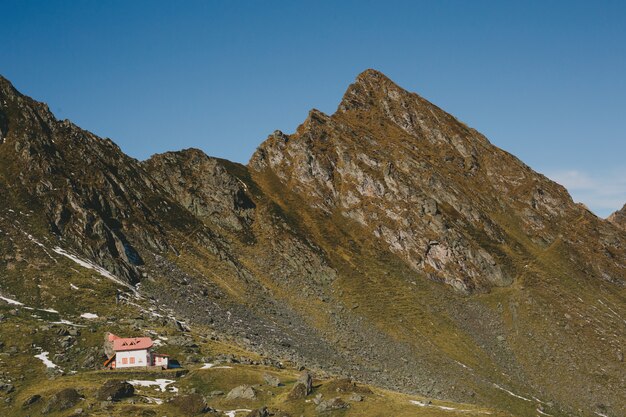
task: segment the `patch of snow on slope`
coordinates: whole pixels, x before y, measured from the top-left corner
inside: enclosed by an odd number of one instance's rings
[[[232,369],[232,367],[230,366],[215,366],[215,364],[211,363],[204,363],[204,365],[200,368],[198,369]]]
[[[161,379],[157,379],[155,380],[128,380],[127,382],[132,385],[137,386],[147,387],[155,385],[158,387],[157,390],[159,389],[163,392],[166,392],[167,386],[171,384],[176,382],[175,380]],[[179,390],[175,387],[171,387],[168,389],[172,392],[176,392]]]
[[[70,288],[74,290],[80,290],[78,289],[80,288],[75,285],[71,283],[70,284]]]
[[[0,298],[9,304],[21,306],[25,305],[24,304],[18,301],[2,296],[0,296]]]
[[[57,246],[52,249],[55,253],[65,256],[70,259],[85,268],[93,270],[97,272],[102,276],[120,285],[130,288],[134,290],[134,288],[110,273],[110,272],[100,266],[84,260],[76,256],[69,253],[63,249]]]
[[[244,413],[244,412],[248,413],[252,411],[253,410],[247,409],[234,409],[236,410],[224,411],[224,414],[229,417],[236,417],[236,414],[239,413]]]
[[[55,364],[48,358],[49,352],[46,351],[34,356],[36,358],[40,359],[44,364],[47,368],[49,368],[53,369],[59,367]]]
[[[64,319],[61,319],[63,320],[50,322],[52,324],[63,324],[72,326],[77,327],[87,327],[83,325],[79,325]]]
[[[512,396],[526,401],[531,402],[532,400],[522,396],[516,394],[494,383],[493,385],[497,388],[507,393]]]
[[[94,319],[98,318],[98,315],[93,313],[84,313],[79,316],[86,319]]]
[[[163,400],[158,398],[145,396],[143,397],[149,405],[153,403],[159,405],[163,404]]]
[[[31,235],[23,231],[22,232],[26,235],[28,239],[37,245],[41,247],[48,257],[54,261],[56,263],[58,263],[56,259],[50,255],[45,246],[36,239]]]
[[[442,406],[426,403],[420,401],[414,400],[409,400],[410,403],[421,407],[437,408],[446,411],[451,411],[467,413],[472,413],[491,414],[491,412],[478,410],[457,409],[452,407]]]

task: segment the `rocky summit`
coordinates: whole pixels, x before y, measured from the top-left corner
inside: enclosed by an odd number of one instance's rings
[[[196,149],[168,152],[140,162],[124,154],[111,140],[100,138],[66,120],[58,121],[45,105],[19,93],[5,78],[0,81],[0,414],[109,415],[242,415],[305,415],[386,416],[390,415],[619,416],[626,408],[626,248],[625,207],[605,221],[573,201],[565,189],[492,144],[481,134],[418,95],[402,89],[380,72],[367,69],[349,86],[334,115],[312,110],[293,135],[275,131],[258,147],[247,166],[209,156]],[[175,372],[102,370],[106,357],[101,336],[106,333],[151,337],[184,368]],[[124,395],[102,401],[101,386],[124,386]]]

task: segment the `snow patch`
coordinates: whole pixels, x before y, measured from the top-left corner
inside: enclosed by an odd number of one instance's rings
[[[213,367],[215,365],[211,363],[204,363],[204,365],[199,369],[209,369]]]
[[[8,303],[9,304],[21,306],[25,305],[24,304],[18,301],[5,297],[0,295],[0,299],[1,299]]]
[[[234,409],[236,410],[224,411],[224,414],[229,417],[236,417],[237,412],[238,413],[242,413],[246,412],[248,413],[252,411],[253,410],[247,409]]]
[[[430,404],[415,400],[409,400],[410,404],[416,405],[422,407],[436,408],[439,409],[446,411],[452,411],[466,413],[474,413],[487,414],[491,414],[491,412],[479,410],[475,410],[459,409],[451,407],[435,405],[434,404]]]
[[[70,288],[74,290],[80,290],[78,289],[80,288],[75,285],[71,283],[70,284]]]
[[[161,392],[166,392],[167,386],[171,384],[176,382],[175,380],[161,379],[157,379],[155,380],[132,380],[126,381],[130,384],[134,386],[148,387],[151,386],[156,385]],[[178,392],[178,388],[174,387],[169,387],[170,392]]]
[[[443,406],[439,406],[431,404],[424,403],[420,401],[414,400],[413,400],[408,401],[412,404],[423,407],[429,407],[438,408],[443,410],[454,411],[468,411],[466,410],[459,410],[455,408]]]
[[[23,231],[22,232],[27,235],[28,239],[37,245],[41,247],[48,257],[54,261],[56,263],[58,263],[56,259],[50,255],[45,246],[36,239],[31,235]]]
[[[102,276],[120,285],[131,289],[134,291],[135,289],[131,286],[110,273],[110,272],[100,266],[88,261],[82,259],[76,256],[69,253],[63,249],[57,246],[51,249],[56,253],[64,256],[68,258],[83,267],[89,269],[94,270]]]
[[[83,325],[79,325],[64,319],[61,319],[63,320],[50,322],[52,324],[63,324],[72,326],[77,327],[87,327]]]
[[[86,319],[94,319],[98,318],[98,315],[93,313],[84,313],[79,316]]]
[[[161,405],[163,402],[163,400],[158,398],[144,396],[143,398],[145,399],[148,404],[154,404]]]
[[[57,368],[59,367],[55,364],[48,358],[49,352],[46,351],[34,356],[35,358],[39,359],[43,362],[46,367],[52,369]]]
[[[514,397],[530,402],[532,401],[531,399],[518,395],[494,383],[493,385],[497,388],[505,392]]]

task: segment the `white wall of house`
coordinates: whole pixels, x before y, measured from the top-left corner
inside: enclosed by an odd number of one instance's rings
[[[154,365],[157,366],[167,367],[168,365],[168,357],[166,356],[155,355],[154,358]]]
[[[116,352],[116,368],[139,367],[151,366],[150,359],[150,354],[147,349],[142,349],[138,350],[120,351]]]

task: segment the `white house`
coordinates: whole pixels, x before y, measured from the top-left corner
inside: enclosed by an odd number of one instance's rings
[[[122,368],[158,366],[164,369],[168,367],[169,361],[168,355],[153,353],[151,350],[153,343],[152,339],[148,337],[122,338],[110,333],[107,336],[108,347],[115,353],[103,364],[112,369]]]

